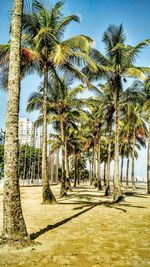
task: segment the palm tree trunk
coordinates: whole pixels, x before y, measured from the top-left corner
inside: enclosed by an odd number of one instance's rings
[[[26,169],[27,165],[26,167],[27,163],[26,165],[27,161],[27,143],[25,146],[24,162],[24,166],[23,175],[23,184],[24,186],[24,182],[26,178]]]
[[[69,190],[67,189],[71,190],[70,176],[69,169],[69,161],[68,150],[67,141],[65,137],[65,155],[66,169],[66,189]]]
[[[4,182],[3,205],[3,230],[2,237],[7,240],[17,240],[27,236],[27,232],[25,222],[23,217],[21,205],[19,184],[18,165],[19,144],[18,139],[18,119],[19,111],[20,89],[20,55],[21,33],[21,27],[23,4],[23,0],[14,0],[11,28],[11,35],[10,52],[9,63],[8,86],[8,98],[7,107],[6,130],[5,140],[4,163]]]
[[[101,147],[100,146],[101,139],[99,136],[98,144],[97,157],[97,161],[98,167],[97,165],[98,173],[98,190],[102,190],[101,177],[101,150],[100,152]]]
[[[65,163],[65,132],[64,127],[63,118],[61,115],[60,122],[61,133],[62,149],[62,173],[61,188],[60,193],[61,197],[66,196],[67,196],[66,187],[66,178]]]
[[[91,167],[92,172],[90,173],[92,174],[91,177],[91,181],[90,185],[94,184],[93,183],[94,177],[94,153],[92,153]]]
[[[40,133],[39,144],[39,148],[38,159],[38,180],[41,179],[41,130]]]
[[[126,175],[126,188],[128,188],[129,184],[128,178],[129,172],[129,158],[128,156],[127,162]]]
[[[132,171],[131,175],[132,187],[134,191],[135,189],[135,184],[134,169],[134,161],[135,147],[135,129],[133,133],[132,149]]]
[[[50,177],[51,183],[54,183],[54,153],[52,153],[50,157],[49,166],[50,173]]]
[[[110,194],[110,170],[111,154],[111,135],[112,127],[110,124],[109,129],[109,136],[108,151],[108,155],[107,164],[106,179],[106,185],[105,192],[105,196],[109,196]]]
[[[123,168],[124,160],[124,156],[122,154],[121,161],[121,170],[120,181],[122,184],[123,180]]]
[[[59,164],[59,149],[58,147],[56,154],[56,181],[54,182],[58,183],[58,178]]]
[[[96,154],[97,147],[96,142],[96,136],[94,139],[93,155],[93,172],[94,186],[97,187],[98,186],[97,182],[96,171],[96,156],[97,152]]]
[[[48,176],[48,172],[47,153],[47,103],[48,85],[48,67],[46,63],[44,66],[44,88],[43,107],[43,132],[42,139],[43,137],[42,148],[42,178],[43,196],[43,204],[47,204],[56,203],[56,200],[50,188]]]
[[[77,155],[75,151],[74,153],[74,188],[76,188],[77,178]]]
[[[120,79],[120,77],[116,77],[116,89],[115,106],[115,110],[116,114],[115,119],[115,151],[114,168],[114,187],[113,200],[116,202],[121,199],[122,199],[122,194],[120,185],[119,176],[119,112],[119,90],[120,90],[119,86],[121,82]]]
[[[27,178],[28,186],[30,184],[31,172],[32,158],[32,148],[30,145],[30,149],[29,152],[30,150],[29,159],[29,169]]]
[[[147,159],[147,193],[150,194],[150,124],[149,126],[149,131],[148,140],[148,144]]]
[[[89,160],[89,164],[90,172],[90,185],[92,185],[92,160]]]
[[[104,179],[104,187],[106,184],[106,174],[107,164],[108,163],[104,162],[104,175],[103,173]]]
[[[77,158],[77,180],[78,186],[80,184],[81,174],[80,170],[79,169],[79,162],[81,157],[81,153],[79,152],[78,151]]]

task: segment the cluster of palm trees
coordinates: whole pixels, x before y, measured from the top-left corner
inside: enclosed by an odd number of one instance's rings
[[[50,7],[37,0],[33,0],[23,9],[23,0],[14,0],[11,28],[11,40],[9,44],[0,45],[0,64],[1,74],[0,78],[1,86],[8,89],[7,113],[5,147],[4,188],[4,213],[3,238],[15,240],[27,236],[27,232],[21,208],[20,198],[18,168],[18,124],[20,89],[20,79],[24,79],[26,75],[36,72],[44,79],[36,90],[31,93],[27,105],[27,111],[39,110],[40,114],[36,122],[37,126],[42,125],[42,170],[43,204],[56,203],[56,199],[50,188],[47,170],[47,146],[50,142],[53,150],[61,148],[62,156],[62,163],[61,196],[67,195],[67,190],[71,189],[70,174],[73,169],[75,188],[88,159],[91,167],[90,179],[101,191],[102,185],[101,162],[104,162],[104,183],[105,195],[110,195],[110,163],[114,159],[113,192],[113,200],[117,201],[122,198],[121,184],[123,180],[123,166],[124,158],[127,157],[127,164],[126,187],[128,187],[128,179],[129,159],[132,159],[132,187],[135,188],[134,169],[134,160],[138,155],[137,149],[146,145],[146,138],[148,142],[148,168],[147,172],[148,182],[148,193],[150,193],[150,99],[150,85],[149,76],[150,68],[135,66],[135,60],[141,49],[150,44],[150,40],[145,40],[135,46],[126,45],[126,37],[122,25],[118,26],[111,25],[104,33],[102,40],[105,46],[105,56],[93,47],[94,42],[90,37],[83,35],[74,36],[64,41],[64,33],[67,26],[73,21],[79,22],[78,15],[63,16],[63,2],[59,1],[54,6]],[[48,124],[52,124],[56,132],[48,141],[47,128]],[[91,89],[93,96],[89,98],[82,97],[81,92]],[[119,173],[119,157],[121,157],[121,170]],[[128,77],[134,82],[129,86]]]

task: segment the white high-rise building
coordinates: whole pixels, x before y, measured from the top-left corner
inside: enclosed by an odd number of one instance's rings
[[[34,138],[35,140],[34,131],[34,126],[33,124],[29,119],[25,118],[20,118],[19,121],[19,143],[22,144],[26,144],[30,146],[33,146],[34,144]]]

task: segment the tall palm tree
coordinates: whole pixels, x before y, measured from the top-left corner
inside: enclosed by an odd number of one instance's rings
[[[63,36],[66,26],[72,21],[79,21],[79,17],[75,15],[68,16],[64,16],[62,11],[63,5],[62,1],[58,2],[52,7],[45,6],[41,1],[33,0],[30,5],[27,5],[23,17],[23,24],[22,47],[21,52],[23,59],[21,62],[21,76],[23,79],[26,74],[31,73],[35,70],[44,75],[45,92],[43,99],[43,135],[42,164],[43,194],[43,204],[55,202],[55,198],[50,189],[47,176],[47,164],[46,160],[47,142],[46,108],[48,73],[51,77],[55,76],[55,65],[59,66],[59,69],[63,70],[64,76],[73,73],[75,78],[77,76],[83,80],[87,80],[84,74],[83,74],[71,63],[78,65],[86,61],[95,66],[88,55],[89,47],[93,42],[91,38],[83,35],[73,37],[63,41]],[[7,45],[0,45],[0,67],[2,67],[2,76],[0,77],[0,81],[3,86],[7,86],[7,78],[9,59],[9,44]]]
[[[92,148],[93,152],[93,179],[95,184],[98,188],[100,190],[102,189],[101,178],[101,164],[100,166],[101,160],[101,137],[103,130],[102,124],[103,125],[104,125],[103,118],[103,103],[102,92],[100,88],[94,86],[93,89],[93,93],[97,95],[89,98],[85,100],[84,101],[89,110],[89,112],[87,115],[87,121],[83,122],[87,125],[84,126],[84,132],[86,128],[87,133],[86,133],[88,140],[90,136],[90,140],[91,138],[89,145],[88,144],[88,149]],[[97,167],[97,173],[96,170],[96,165]]]
[[[91,49],[91,56],[97,64],[97,69],[94,73],[91,69],[90,64],[82,70],[88,75],[91,80],[97,80],[101,78],[109,78],[112,83],[112,87],[115,94],[115,150],[114,173],[114,201],[116,201],[121,198],[122,198],[122,194],[120,185],[119,180],[119,123],[120,109],[119,105],[120,97],[120,93],[123,89],[123,83],[122,78],[131,77],[135,77],[139,79],[145,79],[147,78],[145,74],[150,71],[150,68],[141,67],[137,67],[132,63],[135,61],[136,57],[139,53],[143,47],[147,46],[150,42],[150,40],[145,40],[135,46],[130,46],[125,44],[126,36],[123,29],[123,25],[118,26],[110,25],[103,35],[103,41],[105,46],[106,52],[106,57],[99,51],[95,49]]]
[[[63,41],[63,37],[64,31],[67,25],[72,21],[79,21],[79,17],[76,15],[67,16],[65,17],[62,13],[63,2],[61,1],[57,2],[52,8],[45,7],[40,1],[32,0],[31,8],[26,10],[23,17],[23,38],[24,44],[30,49],[30,53],[33,54],[39,63],[42,72],[44,76],[44,93],[42,105],[43,123],[43,138],[42,161],[42,169],[43,191],[43,204],[54,202],[56,201],[50,189],[48,180],[47,169],[47,106],[48,84],[48,76],[53,77],[55,74],[55,65],[59,66],[63,71],[68,73],[73,72],[75,76],[78,75],[85,81],[85,76],[79,71],[70,63],[78,63],[86,59],[91,61],[85,52],[88,52],[89,47],[92,43],[91,39],[87,37],[82,35],[73,37],[67,40]]]
[[[103,110],[104,115],[104,119],[106,123],[106,128],[105,132],[108,136],[108,155],[107,164],[106,177],[105,196],[109,196],[110,194],[110,167],[112,152],[112,136],[114,120],[114,114],[115,110],[114,101],[114,94],[111,82],[109,80],[105,83],[107,84],[102,84],[100,85],[101,89],[103,92],[102,97],[102,101],[104,106]]]
[[[75,125],[75,121],[77,122],[80,114],[79,111],[82,105],[82,101],[79,99],[77,99],[77,94],[82,92],[84,88],[81,84],[72,89],[68,86],[67,81],[61,79],[61,84],[57,82],[53,86],[51,83],[51,100],[48,109],[48,113],[50,113],[50,115],[48,115],[48,119],[50,119],[50,121],[56,121],[59,123],[60,127],[61,138],[62,146],[62,174],[61,193],[60,191],[61,196],[65,196],[67,194],[66,191],[67,186],[68,188],[69,180],[69,176],[68,155],[68,129],[69,125],[76,127]]]
[[[70,179],[66,176],[66,166],[68,166],[66,163],[67,158],[66,157],[66,152],[68,155],[67,134],[67,129],[69,125],[75,126],[75,121],[78,121],[81,106],[83,105],[82,100],[77,98],[77,94],[83,92],[84,88],[82,84],[75,87],[71,89],[70,85],[70,81],[67,81],[67,79],[63,79],[58,76],[55,80],[49,82],[49,86],[47,102],[47,121],[50,123],[58,122],[61,137],[62,153],[62,177],[61,192],[61,196],[66,195],[66,180]],[[43,97],[44,91],[42,83],[39,89],[39,92],[32,93],[29,99],[27,110],[31,111],[35,109],[39,109],[43,113],[42,106]],[[67,174],[69,174],[68,169]]]
[[[143,90],[144,96],[143,100],[144,100],[143,110],[145,118],[148,124],[148,141],[147,158],[147,193],[150,194],[150,80],[148,80],[147,82],[146,80]]]
[[[8,91],[7,114],[6,125],[5,148],[5,153],[4,157],[5,162],[4,173],[4,188],[3,203],[4,207],[3,220],[3,238],[8,239],[17,240],[26,236],[27,236],[27,232],[25,222],[23,217],[20,199],[19,181],[18,172],[18,120],[19,110],[20,88],[20,56],[21,34],[22,16],[23,4],[23,0],[14,0],[11,27],[10,57],[9,69],[8,82]]]

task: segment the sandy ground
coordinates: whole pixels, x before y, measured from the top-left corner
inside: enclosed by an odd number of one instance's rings
[[[59,199],[59,186],[52,186],[53,191],[57,197],[58,204],[50,206],[41,205],[41,187],[21,188],[21,193],[23,210],[28,232],[37,245],[32,245],[26,248],[15,249],[7,246],[0,247],[0,267],[5,266],[9,266],[14,267],[18,266],[27,267],[38,266],[45,267],[58,267],[62,266],[79,267],[107,267],[111,266],[120,267],[146,267],[150,266],[150,196],[145,195],[145,189],[139,186],[133,196],[126,197],[124,201],[119,204],[111,204],[111,198],[103,198],[103,192],[99,193],[95,188],[83,184],[77,189],[70,193],[68,198],[63,199]],[[0,233],[2,229],[2,190],[0,190]]]

